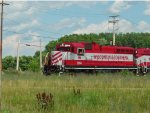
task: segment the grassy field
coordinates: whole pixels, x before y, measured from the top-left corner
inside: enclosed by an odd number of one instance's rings
[[[2,75],[2,100],[1,113],[150,113],[150,75],[139,77],[133,75],[129,73],[103,73],[96,75],[75,74],[77,76],[71,76],[68,74],[64,74],[61,76],[54,75],[52,76],[44,76],[38,73],[25,72],[23,73],[6,73]],[[37,103],[36,94],[41,92],[52,93],[54,97],[54,106],[50,107],[49,105],[48,109],[42,109],[40,105]],[[76,89],[80,89],[81,95],[74,95],[73,90],[73,86]]]

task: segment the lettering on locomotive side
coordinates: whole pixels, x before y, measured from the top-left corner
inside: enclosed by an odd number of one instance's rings
[[[129,60],[128,56],[124,56],[112,55],[94,55],[94,59],[99,60]]]
[[[81,65],[83,63],[79,61],[78,60],[77,65]]]

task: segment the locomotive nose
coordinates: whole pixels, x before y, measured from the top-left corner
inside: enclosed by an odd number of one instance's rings
[[[52,51],[51,54],[52,61],[51,62],[52,65],[62,65],[62,52],[60,51]]]

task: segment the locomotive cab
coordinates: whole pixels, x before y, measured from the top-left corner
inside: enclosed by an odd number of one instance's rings
[[[53,51],[51,52],[51,56],[52,60],[51,65],[60,65],[58,66],[63,65],[64,65],[63,59],[64,61],[66,59],[68,55],[67,54],[71,52],[71,48],[72,48],[70,44],[64,43],[61,44],[57,45],[55,51]]]
[[[71,45],[66,43],[61,43],[63,44],[58,44],[53,52],[52,50],[51,53],[48,53],[45,58],[44,68],[43,73],[46,74],[46,75],[51,73],[52,72],[56,72],[61,71],[64,65],[64,60],[67,59],[68,55],[72,50],[72,49]]]

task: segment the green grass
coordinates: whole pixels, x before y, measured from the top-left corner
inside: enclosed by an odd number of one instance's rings
[[[2,113],[150,113],[150,75],[139,77],[135,76],[130,73],[103,73],[96,75],[92,75],[78,74],[75,76],[69,76],[68,74],[64,74],[61,76],[54,75],[52,76],[44,76],[38,73],[25,72],[21,73],[6,73],[2,75],[2,110],[1,108]],[[54,107],[52,108],[49,107],[47,110],[42,109],[37,103],[36,94],[40,92],[41,94],[42,92],[51,93],[54,95]],[[81,95],[76,96],[73,92],[73,87],[77,88],[81,90]]]

